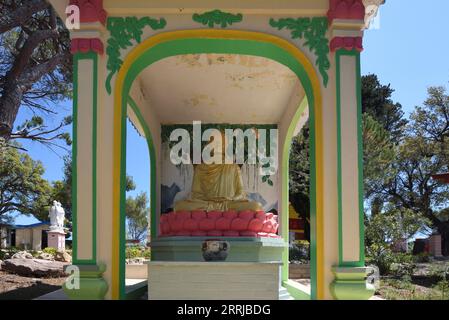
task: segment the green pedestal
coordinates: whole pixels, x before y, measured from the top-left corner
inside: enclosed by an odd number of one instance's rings
[[[331,292],[335,299],[340,300],[367,300],[374,295],[375,289],[372,285],[367,283],[366,278],[367,268],[363,267],[334,267],[332,270],[335,276],[335,279],[331,285]]]
[[[72,300],[103,300],[108,290],[108,286],[106,282],[102,277],[102,275],[105,271],[107,267],[103,264],[99,265],[80,265],[76,266],[79,270],[78,275],[76,272],[71,275],[63,285],[63,289],[66,295]]]
[[[151,247],[152,261],[204,261],[202,254],[202,244],[205,239],[218,239],[227,241],[230,245],[228,256],[226,262],[269,262],[282,260],[282,253],[286,245],[285,240],[274,238],[238,238],[216,237],[172,237],[168,238],[161,238],[153,241]]]

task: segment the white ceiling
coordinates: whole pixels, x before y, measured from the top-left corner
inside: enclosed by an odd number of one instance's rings
[[[240,123],[263,124],[279,123],[294,91],[300,85],[298,79],[291,70],[275,61],[260,57],[241,55],[215,54],[199,54],[197,55],[183,55],[166,58],[151,65],[140,74],[138,83],[142,84],[142,90],[147,103],[152,106],[162,124],[189,123],[195,120],[207,123]]]

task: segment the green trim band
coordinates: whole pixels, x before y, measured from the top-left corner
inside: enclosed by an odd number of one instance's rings
[[[81,265],[92,264],[96,264],[96,259],[97,255],[96,250],[97,231],[96,233],[97,198],[97,117],[98,71],[98,55],[93,51],[85,53],[75,53],[73,60],[74,72],[73,81],[73,89],[74,93],[73,102],[73,135],[72,158],[72,201],[73,245],[73,264]],[[78,184],[77,175],[78,129],[78,62],[81,60],[93,60],[93,86],[92,133],[92,259],[78,259],[78,243],[77,238],[78,234],[77,217],[77,192]]]
[[[365,265],[364,240],[364,209],[363,202],[363,153],[362,130],[362,110],[361,87],[361,78],[360,53],[355,50],[350,51],[343,49],[336,51],[336,74],[337,128],[337,165],[338,203],[338,237],[339,259],[339,265],[349,267],[361,267]],[[341,68],[340,64],[341,60],[341,56],[350,56],[355,57],[356,63],[356,77],[357,111],[357,115],[358,169],[358,185],[359,217],[359,261],[344,261],[343,256],[343,233],[342,216],[343,212],[342,195],[342,158],[341,147],[342,143],[341,134]]]
[[[156,175],[154,174],[156,171],[156,160],[157,158],[152,136],[148,126],[142,115],[138,106],[134,100],[129,96],[128,103],[132,110],[136,116],[144,132],[145,138],[146,139],[149,153],[150,163],[150,174],[151,178],[150,185],[150,205],[151,219],[150,223],[151,237],[152,240],[157,238],[158,232],[157,222],[156,201],[157,194],[156,193]]]

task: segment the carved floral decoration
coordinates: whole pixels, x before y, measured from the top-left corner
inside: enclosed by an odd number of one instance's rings
[[[220,10],[214,10],[200,14],[195,13],[192,17],[193,21],[206,25],[210,28],[214,28],[216,24],[222,27],[220,28],[225,28],[229,25],[240,22],[244,19],[242,14],[235,14],[224,12]]]
[[[107,43],[107,47],[106,52],[108,56],[107,67],[109,71],[106,81],[106,88],[108,93],[110,94],[112,90],[111,85],[111,79],[120,69],[123,63],[121,56],[120,49],[126,49],[133,45],[132,40],[140,44],[144,27],[149,26],[154,30],[163,29],[166,25],[166,21],[163,17],[158,20],[148,17],[139,18],[135,17],[112,17],[108,19],[107,28],[110,33],[110,37]]]
[[[316,64],[323,79],[324,86],[327,86],[329,78],[328,71],[330,67],[330,63],[328,55],[330,50],[329,47],[329,41],[326,35],[328,24],[326,17],[316,17],[310,18],[307,17],[303,18],[282,18],[278,20],[270,19],[270,24],[271,26],[280,30],[284,29],[291,30],[291,35],[292,39],[304,39],[305,41],[304,45],[308,47],[310,51],[316,55]]]

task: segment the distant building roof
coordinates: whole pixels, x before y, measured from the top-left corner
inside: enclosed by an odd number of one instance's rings
[[[38,222],[40,223],[36,223],[28,225],[11,225],[11,228],[14,229],[24,229],[37,227],[46,225],[50,225],[50,222]]]

